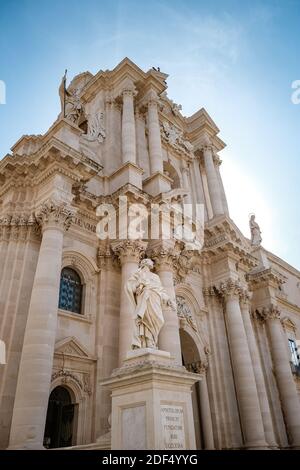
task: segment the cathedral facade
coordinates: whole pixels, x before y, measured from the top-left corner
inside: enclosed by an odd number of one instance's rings
[[[145,72],[127,58],[112,70],[78,74],[67,88],[65,76],[60,85],[61,114],[44,135],[23,135],[0,163],[0,337],[6,348],[6,361],[0,367],[0,448],[21,449],[62,448],[111,449],[111,391],[103,384],[123,362],[131,348],[132,308],[125,290],[126,283],[144,258],[150,258],[173,307],[163,306],[164,323],[158,338],[159,350],[168,352],[177,364],[199,377],[192,387],[193,430],[197,449],[283,449],[300,447],[300,371],[297,343],[300,333],[300,272],[261,246],[260,230],[253,216],[250,221],[251,239],[245,237],[230,217],[220,171],[220,153],[225,145],[213,120],[203,108],[189,117],[184,117],[179,106],[167,96],[167,75],[155,67]],[[177,237],[173,218],[169,236],[162,236],[162,232],[140,231],[138,237],[130,237],[123,219],[129,207],[157,208],[161,221],[160,204],[173,208],[183,206],[202,207],[203,236],[194,250],[184,237]],[[107,217],[107,224],[117,226],[104,238],[99,224],[110,208],[115,208],[114,214]],[[189,219],[191,227],[195,227],[194,212]]]

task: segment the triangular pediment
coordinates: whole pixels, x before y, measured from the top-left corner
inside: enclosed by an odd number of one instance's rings
[[[85,347],[74,337],[68,337],[64,339],[57,342],[55,346],[55,353],[58,353],[70,356],[84,358],[88,359],[92,359],[91,355]]]

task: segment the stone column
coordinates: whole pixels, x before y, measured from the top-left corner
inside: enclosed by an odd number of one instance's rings
[[[138,166],[144,170],[143,179],[147,178],[150,174],[149,163],[149,159],[147,143],[145,131],[145,122],[144,117],[142,112],[136,109],[136,129],[137,151],[137,162]]]
[[[134,309],[125,291],[125,284],[133,273],[136,272],[139,266],[139,262],[146,249],[147,243],[137,240],[125,240],[125,241],[113,243],[112,246],[113,251],[118,255],[121,263],[122,274],[121,281],[120,315],[119,328],[119,366],[121,366],[128,352],[131,351],[131,346],[133,333]]]
[[[148,102],[148,121],[149,143],[150,171],[151,175],[157,172],[163,173],[163,161],[161,139],[160,128],[158,112],[158,100],[157,96],[151,98]]]
[[[11,428],[9,448],[42,449],[51,378],[57,325],[57,317],[64,230],[69,228],[73,214],[64,204],[49,201],[37,212],[36,217],[42,228],[42,240],[33,285],[18,375],[18,379]]]
[[[215,154],[214,157],[216,166],[216,170],[219,183],[220,187],[221,197],[223,208],[223,212],[227,215],[229,215],[229,212],[227,200],[225,191],[222,178],[220,171],[220,166],[222,162],[218,155]]]
[[[172,357],[174,357],[177,364],[182,364],[182,359],[179,329],[179,320],[177,314],[177,309],[163,305],[163,314],[165,322],[159,336],[159,349],[170,352]],[[176,305],[176,297],[175,292],[173,270],[175,259],[174,254],[174,250],[170,249],[162,249],[154,249],[151,254],[152,259],[155,261],[155,268],[161,280],[161,282],[174,304],[174,308]]]
[[[185,195],[184,202],[184,203],[188,204],[192,204],[191,191],[191,185],[189,179],[189,173],[190,173],[188,164],[184,161],[182,163],[182,173],[183,187],[188,193],[186,197]]]
[[[251,308],[250,294],[243,290],[240,300],[241,310],[245,329],[250,353],[253,366],[260,406],[263,422],[266,440],[270,447],[278,447],[275,436],[274,431],[272,417],[263,373],[257,344],[251,319],[250,306]]]
[[[135,126],[134,103],[134,97],[135,93],[133,89],[126,89],[122,91],[123,101],[122,124],[122,161],[124,165],[127,161],[131,163],[136,164],[136,133]]]
[[[262,448],[267,446],[264,435],[264,430],[260,407],[252,363],[249,350],[239,302],[239,297],[241,290],[238,283],[230,279],[220,286],[220,290],[224,297],[226,325],[233,372],[236,391],[245,447],[254,449],[257,448]]]
[[[203,438],[204,444],[204,449],[209,450],[215,449],[214,442],[213,430],[211,414],[210,403],[207,384],[206,374],[207,374],[208,363],[201,363],[198,372],[202,375],[202,379],[198,383],[199,392],[200,400],[200,412],[202,431]]]
[[[204,205],[204,215],[206,221],[208,218],[207,208],[205,202],[205,198],[203,185],[201,173],[199,163],[199,158],[193,160],[193,166],[195,178],[196,188],[196,192],[197,202]]]
[[[291,446],[300,448],[300,402],[295,383],[291,370],[290,361],[287,350],[286,339],[280,319],[280,312],[276,306],[272,305],[270,307],[262,309],[260,313],[265,320],[271,347],[271,353],[275,370],[276,379],[281,401],[283,413],[287,431],[288,438]]]
[[[213,155],[213,150],[212,145],[204,145],[203,149],[204,163],[206,172],[210,198],[213,211],[213,215],[216,216],[224,213],[223,208],[220,186],[215,165]]]

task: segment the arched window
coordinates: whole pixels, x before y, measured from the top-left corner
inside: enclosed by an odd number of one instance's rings
[[[64,267],[61,273],[60,287],[59,302],[59,308],[75,313],[82,314],[82,292],[83,288],[80,277],[76,271],[68,267]]]

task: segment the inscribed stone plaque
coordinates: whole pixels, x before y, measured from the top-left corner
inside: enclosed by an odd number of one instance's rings
[[[121,419],[122,427],[122,449],[135,450],[141,450],[146,449],[146,424],[145,405],[141,405],[134,407],[130,407],[122,410],[122,415]]]
[[[186,449],[185,433],[184,426],[184,415],[183,406],[161,405],[161,415],[163,446],[164,449]]]

